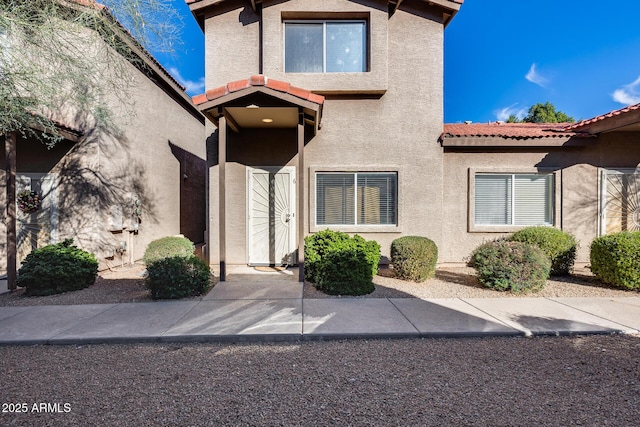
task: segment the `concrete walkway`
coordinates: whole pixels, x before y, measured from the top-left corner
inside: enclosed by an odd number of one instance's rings
[[[640,297],[614,298],[478,298],[474,299],[350,298],[303,299],[302,284],[296,282],[297,272],[269,273],[258,276],[240,271],[228,275],[228,281],[220,283],[202,300],[63,306],[0,307],[0,344],[6,345],[147,342],[235,342],[317,340],[347,338],[385,338],[460,337],[640,333]]]

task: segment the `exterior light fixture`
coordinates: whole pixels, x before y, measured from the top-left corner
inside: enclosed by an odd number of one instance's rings
[[[266,118],[262,119],[262,122],[265,123],[272,123],[273,121],[273,119],[269,118]]]

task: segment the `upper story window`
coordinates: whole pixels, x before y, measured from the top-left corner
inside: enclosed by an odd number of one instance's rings
[[[344,72],[367,72],[367,60],[366,21],[362,20],[350,21],[341,20],[329,21],[312,21],[285,21],[285,72],[292,73],[321,73]]]

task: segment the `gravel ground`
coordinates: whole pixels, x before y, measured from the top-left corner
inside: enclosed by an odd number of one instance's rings
[[[598,281],[587,268],[577,268],[570,277],[551,277],[541,291],[518,294],[507,292],[501,292],[484,287],[477,281],[474,269],[469,267],[457,267],[455,268],[441,268],[437,270],[436,277],[421,283],[403,281],[395,278],[392,269],[380,269],[378,275],[373,279],[376,286],[375,291],[367,295],[356,298],[420,298],[424,299],[439,298],[511,298],[534,297],[612,297],[639,296],[640,292],[613,288]],[[305,284],[304,291],[304,298],[341,298],[334,296],[329,296],[317,290],[310,284]]]
[[[466,267],[455,268],[440,268],[434,278],[422,283],[407,282],[394,278],[392,269],[381,269],[378,276],[373,279],[377,289],[372,293],[358,298],[508,298],[535,297],[614,297],[639,296],[640,292],[613,288],[597,281],[587,268],[578,268],[570,277],[552,277],[542,290],[534,293],[516,294],[495,291],[484,287],[477,282],[474,269]],[[144,266],[135,265],[131,267],[101,272],[95,284],[88,288],[78,291],[43,297],[26,297],[22,289],[10,293],[0,294],[0,306],[53,305],[65,305],[136,302],[151,301],[148,290],[145,289],[143,280]],[[341,298],[321,293],[311,284],[305,282],[303,294],[304,298]]]
[[[213,344],[0,347],[1,403],[26,403],[27,413],[5,412],[12,407],[3,404],[0,425],[6,426],[273,426],[637,426],[640,419],[640,337],[620,336],[342,341],[249,345]],[[57,403],[62,413],[34,413],[32,404]]]

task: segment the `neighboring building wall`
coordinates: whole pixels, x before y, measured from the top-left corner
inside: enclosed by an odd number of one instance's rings
[[[57,226],[56,241],[72,237],[78,246],[95,253],[102,267],[140,259],[150,241],[165,236],[183,233],[196,242],[204,241],[206,193],[206,157],[202,117],[194,108],[181,105],[171,97],[178,97],[159,76],[157,85],[151,78],[127,63],[132,81],[125,106],[115,96],[109,101],[115,117],[116,127],[110,130],[92,130],[90,118],[78,115],[75,122],[65,123],[70,127],[83,130],[84,134],[78,144],[62,141],[50,151],[39,141],[19,140],[17,148],[17,173],[45,173],[55,175],[55,196]],[[133,232],[134,203],[137,198],[141,201],[141,214],[137,232]],[[126,243],[127,251],[121,259],[115,251]],[[4,254],[6,242],[4,238],[1,248]],[[50,242],[38,241],[38,246]],[[186,105],[191,103],[186,97]]]
[[[308,90],[331,94],[324,103],[321,128],[305,147],[305,212],[297,215],[305,220],[305,235],[328,227],[315,225],[315,204],[314,171],[397,172],[399,181],[399,211],[398,226],[344,226],[331,228],[358,234],[380,242],[384,256],[388,256],[391,242],[402,235],[426,235],[442,246],[442,150],[437,141],[442,130],[443,116],[443,25],[439,16],[424,15],[424,2],[406,1],[392,17],[388,15],[387,2],[368,2],[366,6],[359,2],[336,0],[321,2],[294,0],[286,2],[267,2],[263,3],[264,53],[264,74]],[[371,73],[343,74],[303,74],[282,72],[282,16],[304,16],[304,12],[316,12],[320,9],[324,12],[368,12],[371,38]],[[296,165],[295,129],[289,137],[286,132],[242,130],[238,135],[229,130],[227,174],[226,178],[227,264],[246,264],[246,165]],[[238,8],[234,12],[209,18],[205,24],[207,43],[207,64],[215,63],[218,53],[210,44],[212,38],[221,43],[214,29],[221,27],[231,34],[228,43],[239,43],[233,34],[254,34],[248,27],[259,27],[258,23],[243,24],[240,18],[246,8]],[[218,261],[218,169],[214,160],[210,165],[209,215],[211,264]],[[255,72],[251,60],[243,71],[227,60],[232,72],[207,65],[207,89],[249,76]],[[381,94],[366,99],[354,94],[369,90]],[[206,133],[215,135],[215,128],[208,124]],[[212,147],[209,158],[215,158],[215,151]],[[231,47],[218,47],[223,53]]]
[[[599,189],[601,168],[637,168],[640,164],[640,152],[636,149],[640,136],[636,133],[621,133],[602,134],[595,145],[584,147],[562,147],[550,149],[474,149],[446,148],[444,155],[444,176],[443,243],[440,253],[440,262],[464,263],[475,247],[484,242],[509,234],[497,232],[470,232],[469,227],[471,170],[506,172],[554,171],[556,178],[555,213],[555,226],[573,234],[580,243],[576,262],[589,263],[589,247],[592,240],[599,235],[600,196]]]

